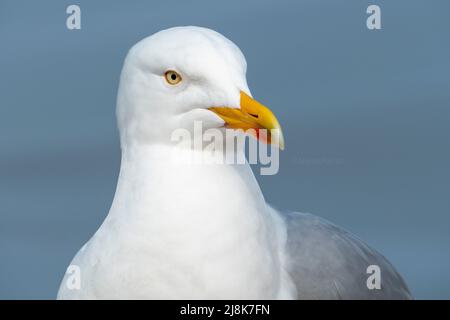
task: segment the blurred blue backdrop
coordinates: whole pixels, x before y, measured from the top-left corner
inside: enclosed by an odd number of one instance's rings
[[[0,8],[0,298],[54,298],[66,267],[75,253],[94,232],[107,214],[114,192],[119,167],[120,153],[115,118],[115,100],[121,66],[128,49],[137,41],[159,30],[178,25],[197,25],[213,28],[231,39],[242,49],[248,61],[248,80],[254,96],[274,110],[284,127],[287,149],[282,155],[279,175],[257,177],[267,199],[277,207],[315,213],[351,231],[385,254],[399,270],[417,298],[450,298],[450,127],[450,1],[420,1],[341,0],[269,1],[17,1],[1,0]],[[83,29],[70,32],[66,27],[66,7],[71,4],[81,5]],[[371,31],[366,28],[366,7],[377,3],[382,9],[382,30]]]

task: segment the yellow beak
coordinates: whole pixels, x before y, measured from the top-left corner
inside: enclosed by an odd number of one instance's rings
[[[280,125],[272,111],[249,96],[245,93],[241,91],[240,94],[240,109],[224,107],[212,107],[208,109],[215,113],[226,122],[226,128],[237,129],[241,129],[248,133],[255,135],[257,139],[272,144],[277,145],[282,151],[284,148],[284,140]],[[261,134],[261,129],[265,129],[268,134]]]

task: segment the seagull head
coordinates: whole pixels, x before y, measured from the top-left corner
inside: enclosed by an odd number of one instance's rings
[[[266,129],[265,142],[276,144],[283,150],[284,144],[279,123],[273,113],[266,107],[252,98],[246,79],[246,60],[240,49],[232,42],[222,35],[212,30],[199,27],[175,27],[155,33],[134,45],[127,54],[121,74],[117,104],[117,115],[122,144],[127,143],[169,143],[172,131],[179,129],[192,130],[196,121],[200,121],[204,130],[214,128],[241,129],[252,133],[258,137],[261,129]],[[272,137],[273,129],[278,131],[276,142]]]

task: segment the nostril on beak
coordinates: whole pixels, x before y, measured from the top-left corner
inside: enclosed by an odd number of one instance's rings
[[[255,118],[259,118],[259,116],[258,115],[249,113],[249,115]]]

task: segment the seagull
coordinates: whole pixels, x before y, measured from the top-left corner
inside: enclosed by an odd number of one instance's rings
[[[280,124],[270,109],[253,99],[246,81],[247,61],[240,49],[223,35],[207,28],[184,26],[159,31],[135,44],[127,53],[120,78],[116,111],[121,147],[121,165],[115,195],[109,212],[99,229],[74,257],[60,285],[57,299],[412,299],[411,294],[401,276],[387,259],[355,236],[327,221],[311,214],[278,210],[267,203],[248,163],[193,163],[179,161],[193,155],[208,156],[208,151],[174,143],[172,133],[182,128],[191,133],[196,122],[201,122],[203,133],[208,129],[237,131],[241,129],[269,129],[268,145],[284,148],[283,134],[271,140],[270,130],[279,130]]]

